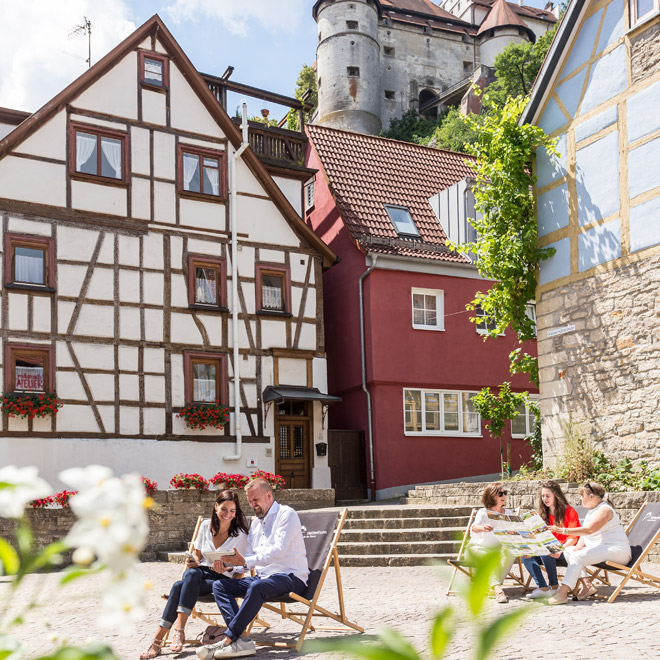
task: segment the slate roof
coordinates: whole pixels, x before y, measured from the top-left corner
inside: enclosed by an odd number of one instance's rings
[[[442,190],[474,174],[466,161],[474,160],[473,156],[411,144],[389,139],[339,130],[317,125],[306,125],[307,134],[318,154],[331,191],[348,232],[361,250],[459,263],[470,263],[468,259],[449,250],[445,245],[446,235],[428,200]],[[384,204],[408,207],[421,238],[403,238],[399,236],[385,209]]]

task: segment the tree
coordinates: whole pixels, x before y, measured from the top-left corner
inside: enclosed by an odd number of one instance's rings
[[[474,123],[470,123],[457,107],[451,107],[444,112],[439,125],[428,140],[422,143],[442,149],[460,152],[467,152],[467,146],[478,139],[478,131]],[[479,122],[478,116],[474,117],[477,126]]]
[[[312,109],[304,112],[305,121],[308,121],[318,104],[318,92],[316,72],[313,67],[303,64],[298,76],[294,93],[295,98],[302,101],[305,94],[308,90],[312,91],[305,101],[312,105]],[[287,119],[287,129],[300,131],[298,111],[293,109],[289,113]]]
[[[407,111],[398,119],[392,119],[387,131],[382,131],[380,136],[392,139],[420,144],[424,144],[430,140],[434,132],[438,126],[438,120],[420,116],[415,108],[412,108]]]

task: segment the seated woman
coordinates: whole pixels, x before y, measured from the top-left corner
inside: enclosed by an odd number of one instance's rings
[[[507,491],[503,489],[503,485],[500,481],[488,485],[483,492],[482,499],[483,508],[479,509],[476,514],[470,530],[470,540],[467,547],[468,552],[474,554],[483,554],[501,546],[499,541],[493,531],[493,527],[488,516],[488,512],[504,514],[505,510]],[[513,564],[514,560],[508,553],[502,552],[499,569],[490,577],[490,585],[494,592],[498,603],[508,603],[508,598],[504,592],[502,586],[503,581]]]
[[[551,605],[567,603],[568,593],[573,590],[585,567],[591,565],[610,560],[626,565],[632,556],[628,538],[618,516],[610,504],[605,501],[606,491],[599,483],[587,482],[579,491],[583,506],[589,509],[582,526],[573,528],[551,526],[549,530],[572,536],[580,536],[578,543],[566,549],[565,556],[568,566],[560,587],[556,594],[546,602]],[[588,580],[584,580],[583,588],[577,598],[583,600],[595,594],[597,590]]]
[[[575,509],[569,505],[561,488],[554,480],[542,484],[539,492],[538,513],[548,526],[555,525],[568,528],[580,527],[579,518]],[[551,597],[558,590],[557,569],[557,561],[563,553],[557,553],[538,557],[523,557],[522,560],[525,567],[538,587],[526,597],[533,599]],[[575,545],[578,541],[578,536],[570,536],[557,532],[553,532],[558,541],[567,547]],[[546,583],[541,567],[538,562],[539,558],[545,567],[548,579]]]
[[[176,653],[181,652],[185,640],[184,627],[199,596],[212,593],[212,585],[216,580],[242,576],[238,573],[234,575],[234,569],[225,570],[224,564],[220,560],[212,562],[205,553],[222,550],[231,551],[235,546],[242,555],[246,552],[248,525],[240,506],[238,495],[231,490],[222,490],[217,497],[210,520],[203,520],[194,542],[193,556],[187,555],[186,562],[186,569],[180,581],[175,582],[171,589],[157,632],[148,649],[139,656],[142,660],[154,658],[160,654],[166,633],[175,624],[170,649]]]

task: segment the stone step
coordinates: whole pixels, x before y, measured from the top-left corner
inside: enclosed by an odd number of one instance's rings
[[[342,534],[346,533],[348,530],[361,529],[408,529],[460,527],[465,528],[469,520],[469,516],[461,516],[457,517],[426,517],[420,518],[416,517],[402,518],[347,518],[343,527]]]
[[[343,529],[341,535],[341,542],[346,543],[364,542],[373,543],[382,543],[420,541],[461,541],[463,537],[464,527],[415,528],[403,529],[392,529],[386,527],[382,529]]]
[[[337,547],[340,555],[361,555],[365,556],[376,555],[390,555],[439,554],[454,553],[460,546],[460,542],[456,541],[418,541],[369,543],[371,542],[348,542],[340,541]]]
[[[160,551],[158,554],[158,561],[166,561],[171,563],[175,563],[183,565],[185,562],[185,551]]]
[[[455,553],[446,554],[441,553],[437,554],[418,554],[396,555],[397,556],[378,554],[380,555],[340,555],[340,567],[381,567],[390,566],[403,567],[418,566],[434,564],[447,565],[445,560],[455,557]]]
[[[389,518],[387,519],[418,517],[416,518],[429,517],[445,517],[470,516],[473,507],[461,506],[435,506],[437,505],[426,506],[384,505],[386,506],[379,506],[350,507],[348,513],[348,519]]]

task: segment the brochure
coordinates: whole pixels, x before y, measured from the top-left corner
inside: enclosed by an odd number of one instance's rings
[[[500,542],[511,556],[535,556],[546,555],[563,552],[564,547],[548,529],[546,524],[536,511],[524,510],[517,514],[509,513],[500,514],[495,512],[488,511],[488,516],[494,532]]]
[[[211,561],[221,560],[226,557],[235,555],[235,551],[233,550],[220,550],[205,552],[205,556]]]

